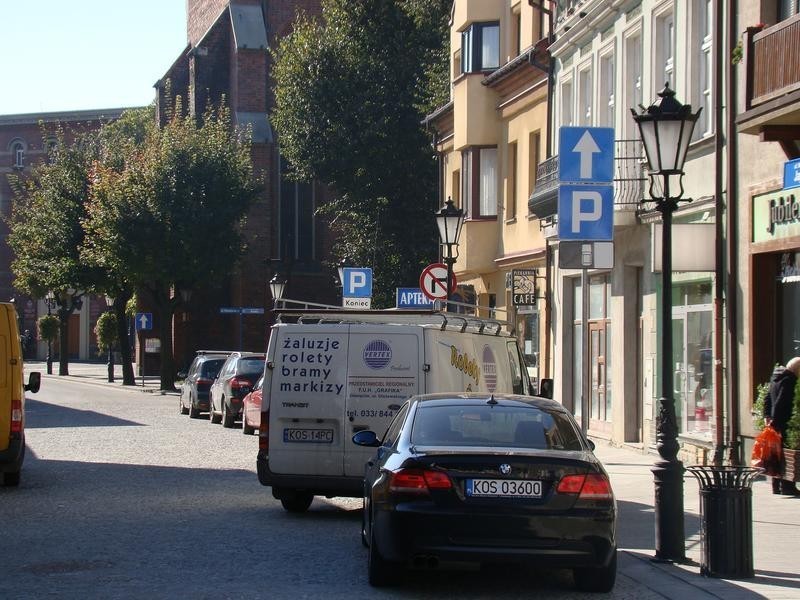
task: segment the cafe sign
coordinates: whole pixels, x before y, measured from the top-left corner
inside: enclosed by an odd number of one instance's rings
[[[800,236],[800,189],[782,190],[753,197],[753,219],[752,242],[757,243]]]
[[[536,278],[537,274],[535,269],[514,269],[512,272],[512,302],[515,307],[534,307],[536,304]]]

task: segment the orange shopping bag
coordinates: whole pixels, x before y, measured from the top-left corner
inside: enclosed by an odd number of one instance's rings
[[[771,426],[768,426],[756,437],[751,458],[751,467],[764,469],[766,475],[778,477],[781,476],[783,455],[781,434]]]

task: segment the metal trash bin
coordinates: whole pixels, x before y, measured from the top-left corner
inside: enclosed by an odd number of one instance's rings
[[[701,574],[709,577],[732,578],[754,578],[753,551],[752,484],[755,477],[762,470],[749,467],[721,466],[691,466],[687,468],[699,482],[700,490],[701,534]]]

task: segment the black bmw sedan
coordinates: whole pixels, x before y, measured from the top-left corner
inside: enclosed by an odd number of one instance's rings
[[[435,568],[462,563],[495,564],[529,564],[557,568],[572,568],[578,589],[605,593],[613,588],[616,576],[616,504],[606,471],[592,452],[594,445],[585,438],[570,413],[558,403],[548,399],[511,395],[467,393],[418,395],[409,399],[401,408],[382,438],[367,430],[354,434],[353,443],[378,448],[375,456],[366,465],[362,539],[369,549],[368,580],[374,587],[398,582],[405,568]]]

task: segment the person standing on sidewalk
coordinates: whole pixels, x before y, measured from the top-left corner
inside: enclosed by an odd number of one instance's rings
[[[766,422],[781,434],[782,439],[785,439],[787,426],[792,415],[794,399],[794,392],[800,373],[800,357],[793,357],[787,364],[785,368],[780,366],[776,367],[770,380],[769,389],[764,405]],[[772,488],[773,494],[791,495],[798,496],[800,492],[793,481],[772,477]]]

